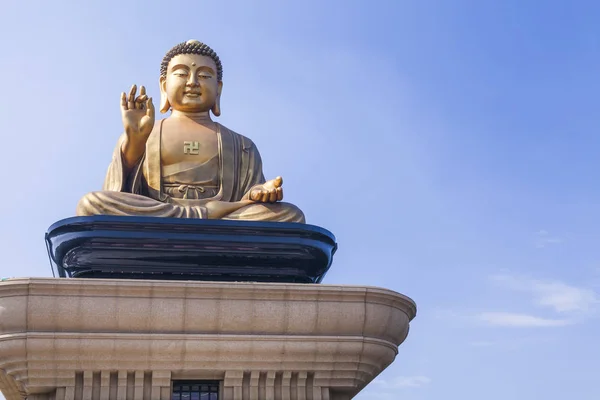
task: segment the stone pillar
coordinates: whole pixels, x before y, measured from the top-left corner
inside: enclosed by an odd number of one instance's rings
[[[171,371],[154,371],[152,374],[152,393],[151,400],[171,400]]]
[[[265,384],[266,388],[265,389],[265,400],[275,400],[275,388],[276,372],[272,371],[268,371],[266,375]]]
[[[243,371],[227,371],[225,374],[223,400],[231,400],[242,399],[242,390],[243,378],[244,374]]]

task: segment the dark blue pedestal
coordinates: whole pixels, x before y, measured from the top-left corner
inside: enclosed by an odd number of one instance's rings
[[[46,242],[53,271],[61,277],[185,280],[241,281],[319,283],[331,265],[332,259],[337,247],[334,236],[328,231],[316,226],[293,223],[228,221],[143,217],[95,216],[70,218],[56,222],[51,226],[46,234]]]

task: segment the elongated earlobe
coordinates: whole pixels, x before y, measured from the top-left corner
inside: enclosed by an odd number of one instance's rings
[[[161,93],[160,107],[160,111],[161,113],[165,113],[169,111],[171,107],[167,97],[166,94]]]
[[[168,99],[166,91],[166,78],[161,76],[160,81],[160,90],[161,94],[160,101],[160,107],[159,109],[161,113],[165,113],[168,112],[171,107],[169,102]]]
[[[214,105],[211,110],[214,115],[217,116],[217,117],[221,115],[220,102],[220,96],[218,96],[216,100]]]
[[[211,109],[212,113],[217,117],[221,115],[220,99],[222,91],[222,82],[219,82],[217,92],[217,96],[215,100],[215,103]]]

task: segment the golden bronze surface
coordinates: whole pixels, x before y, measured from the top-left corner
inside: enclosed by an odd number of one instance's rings
[[[144,86],[140,86],[139,95],[135,84],[127,93],[121,93],[120,105],[124,132],[118,140],[105,179],[103,190],[86,194],[78,203],[76,213],[81,216],[98,215],[149,216],[263,221],[305,222],[304,213],[294,205],[282,202],[283,192],[281,176],[266,182],[263,174],[261,157],[254,143],[249,139],[212,120],[211,113],[216,116],[221,115],[220,99],[223,87],[221,62],[215,52],[203,43],[192,40],[177,45],[167,53],[161,65],[160,90],[160,112],[172,112],[167,118],[155,122],[155,110],[152,98],[148,97]]]

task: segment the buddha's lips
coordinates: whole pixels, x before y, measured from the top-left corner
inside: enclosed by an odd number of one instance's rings
[[[199,97],[201,94],[201,92],[189,91],[191,92],[185,92],[183,93],[187,96],[194,97]]]

